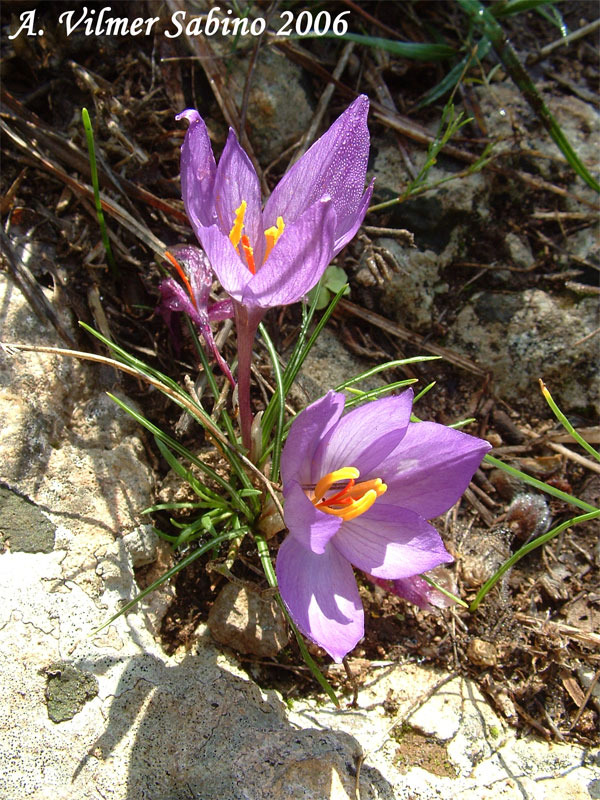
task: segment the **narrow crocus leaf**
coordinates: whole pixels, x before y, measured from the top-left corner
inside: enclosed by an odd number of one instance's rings
[[[391,587],[416,586],[414,596],[419,586],[415,576],[452,560],[435,528],[427,520],[449,508],[459,499],[490,445],[485,441],[435,423],[410,423],[412,394],[410,390],[398,396],[380,399],[341,416],[343,395],[332,391],[299,414],[294,420],[282,454],[281,469],[285,497],[284,515],[289,534],[279,551],[276,568],[281,596],[298,627],[339,662],[359,640],[355,637],[362,629],[362,608],[354,609],[350,581],[353,566],[362,570],[376,582],[389,581]]]

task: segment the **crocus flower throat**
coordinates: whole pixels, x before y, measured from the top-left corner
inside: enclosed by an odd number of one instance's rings
[[[254,256],[254,249],[251,245],[248,235],[242,233],[244,226],[244,219],[247,207],[247,202],[243,199],[241,204],[235,211],[235,217],[234,222],[229,234],[229,239],[240,255],[240,244],[248,267],[253,276],[256,272],[256,266]],[[277,216],[276,226],[272,226],[264,231],[266,242],[266,248],[263,263],[266,261],[271,251],[284,231],[285,225],[282,216]]]
[[[360,475],[359,470],[354,467],[345,467],[324,475],[317,483],[314,490],[313,505],[319,510],[347,521],[357,518],[370,508],[378,498],[386,492],[388,486],[379,478],[373,479],[356,484],[356,480]],[[326,498],[324,497],[330,490],[334,490],[334,494]],[[339,489],[339,484],[347,480],[345,487]]]

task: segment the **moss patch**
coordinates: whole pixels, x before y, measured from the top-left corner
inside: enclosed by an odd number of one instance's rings
[[[394,761],[396,766],[402,774],[406,774],[412,767],[418,766],[430,773],[445,777],[457,777],[457,772],[448,757],[446,746],[433,737],[425,736],[408,727],[402,730],[397,739],[398,745]]]
[[[72,719],[75,715],[81,711],[84,705],[98,694],[98,682],[93,674],[79,670],[74,667],[62,662],[57,662],[50,665],[47,670],[47,677],[46,698],[49,718],[56,723]]]

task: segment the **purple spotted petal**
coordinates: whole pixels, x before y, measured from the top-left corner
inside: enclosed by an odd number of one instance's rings
[[[381,399],[376,402],[367,403],[345,415],[322,442],[313,459],[313,478],[316,482],[323,475],[345,466],[355,466],[360,472],[361,479],[376,477],[385,478],[378,466],[401,442],[405,434],[410,417],[413,397],[413,392],[409,389],[400,395]]]
[[[333,257],[339,253],[342,249],[355,235],[362,223],[370,203],[375,179],[373,179],[364,194],[356,211],[346,217],[338,226],[336,230],[336,240],[335,240]]]
[[[285,522],[292,536],[304,547],[318,554],[323,553],[329,541],[340,529],[342,522],[341,518],[324,513],[316,509],[312,502],[308,499],[300,485],[295,481],[291,481],[286,485],[285,494]]]
[[[190,123],[181,150],[181,173],[182,195],[186,212],[192,226],[196,232],[199,225],[208,226],[215,223],[216,219],[213,189],[216,170],[216,165],[206,125],[196,110],[192,109],[187,109],[176,116],[176,120],[185,119]]]
[[[440,564],[452,561],[452,556],[447,552],[437,531],[419,515],[402,508],[382,504],[382,497],[366,512],[353,520],[344,522],[343,527],[331,544],[353,565],[373,576],[390,579],[403,578],[432,569]]]
[[[281,465],[281,474],[284,485],[291,480],[296,480],[302,485],[308,486],[312,480],[310,465],[317,447],[330,428],[337,423],[344,409],[344,395],[330,391],[326,395],[312,404],[296,417],[292,424],[282,452]]]
[[[247,204],[242,233],[247,235],[255,251],[256,264],[261,264],[264,253],[264,229],[261,210],[261,192],[260,183],[253,165],[245,151],[240,146],[234,131],[230,129],[228,138],[217,168],[214,187],[216,209],[219,229],[228,236],[234,224],[237,210],[244,200]]]
[[[355,214],[363,198],[369,148],[369,135],[367,124],[369,101],[365,95],[360,95],[332,125],[290,169],[275,188],[265,207],[264,218],[266,227],[274,225],[278,216],[282,216],[286,225],[300,216],[305,209],[324,196],[331,196],[337,217],[337,231],[348,230],[347,219]]]
[[[304,212],[298,220],[286,228],[282,236],[273,249],[266,262],[246,286],[243,292],[242,301],[245,305],[266,308],[278,305],[287,305],[298,301],[318,282],[330,261],[332,256],[336,216],[329,200],[320,200]]]
[[[386,458],[379,468],[386,478],[388,489],[384,501],[415,511],[426,519],[432,519],[449,509],[464,492],[483,457],[491,448],[490,444],[486,441],[433,422],[410,423],[401,445]]]
[[[289,536],[282,544],[277,555],[276,572],[280,594],[298,628],[308,637],[328,652],[338,664],[348,652],[353,649],[364,634],[364,615],[352,567],[333,547],[328,547],[323,554],[317,555],[305,548],[293,537]]]

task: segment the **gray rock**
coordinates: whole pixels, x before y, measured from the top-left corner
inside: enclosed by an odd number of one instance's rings
[[[455,248],[451,246],[441,255],[429,249],[420,249],[404,246],[395,240],[388,238],[377,238],[372,242],[376,247],[384,249],[391,256],[398,268],[382,285],[369,291],[377,296],[377,312],[415,331],[427,331],[431,329],[434,313],[434,302],[437,295],[448,290],[448,285],[440,280],[440,270],[449,263]]]
[[[360,374],[373,367],[373,362],[358,358],[344,346],[338,333],[326,327],[322,331],[306,359],[299,374],[298,383],[292,389],[291,397],[302,406],[306,405],[352,377]],[[364,391],[381,386],[384,382],[379,375],[375,375],[353,386]]]
[[[158,548],[160,540],[152,525],[148,524],[141,524],[132,531],[124,535],[123,540],[126,547],[131,557],[133,566],[136,568],[150,564],[156,561]]]
[[[262,596],[259,591],[230,582],[226,584],[220,592],[209,613],[208,626],[215,640],[241,653],[248,653],[261,657],[274,657],[287,644],[289,636],[285,617],[275,598]]]
[[[252,78],[247,111],[247,120],[250,140],[261,163],[266,166],[302,137],[311,121],[313,111],[308,95],[309,84],[300,67],[275,50],[263,47],[259,51]],[[236,62],[232,70],[228,91],[232,92],[239,109],[248,72],[248,63],[245,59]]]
[[[13,551],[17,551],[33,553],[37,552],[50,553],[54,546],[54,536],[55,528],[37,506],[4,487],[0,487],[0,540]]]
[[[600,411],[600,372],[597,351],[591,341],[580,342],[598,327],[598,307],[596,299],[591,297],[575,298],[571,296],[555,297],[536,288],[517,294],[486,292],[476,294],[458,315],[451,329],[448,342],[451,347],[475,359],[480,365],[494,374],[496,393],[510,401],[523,401],[540,411],[547,407],[538,389],[537,378],[543,378],[562,410],[596,414]]]

